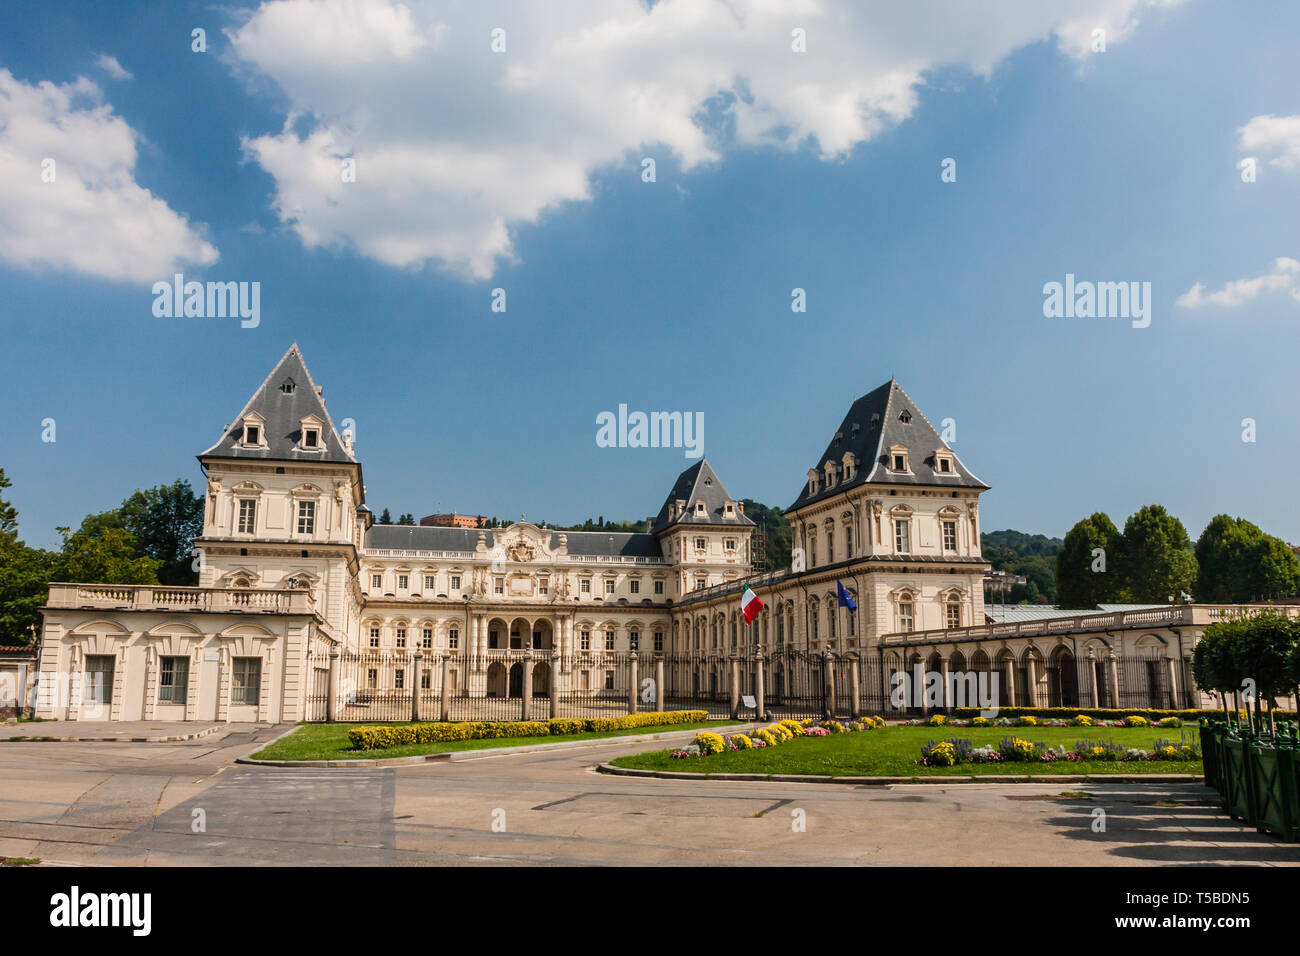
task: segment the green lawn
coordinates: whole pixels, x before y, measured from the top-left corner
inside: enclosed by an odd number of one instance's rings
[[[963,764],[952,767],[926,767],[915,764],[922,745],[936,739],[965,738],[977,746],[997,743],[1010,736],[1070,748],[1079,740],[1112,741],[1128,747],[1150,748],[1155,739],[1193,739],[1197,729],[1035,727],[995,728],[944,728],[892,726],[882,730],[840,734],[827,737],[800,737],[771,748],[724,752],[710,756],[672,760],[667,749],[616,758],[611,763],[627,768],[708,773],[818,774],[836,776],[907,776],[1067,774],[1202,773],[1201,762],[1144,761],[1138,762],[1007,762],[987,764]]]
[[[528,746],[549,743],[676,731],[707,729],[735,726],[735,721],[705,721],[707,722],[653,726],[619,731],[533,737],[495,738],[406,745],[390,748],[359,751],[353,749],[347,733],[359,724],[303,724],[287,736],[251,755],[256,760],[309,760],[374,759],[412,756],[481,749]]]

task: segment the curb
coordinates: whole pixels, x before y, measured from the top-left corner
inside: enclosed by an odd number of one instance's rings
[[[123,736],[101,737],[51,736],[44,735],[0,737],[0,743],[23,742],[107,742],[140,743],[167,743],[187,741],[203,738],[223,729],[220,725],[214,725],[204,730],[189,734],[148,737],[129,737]]]
[[[596,747],[625,741],[638,743],[701,733],[699,728],[693,730],[663,731],[653,734],[599,738],[588,740],[565,741],[543,744],[527,744],[511,747],[490,748],[403,757],[346,759],[342,760],[260,760],[249,757],[236,758],[235,763],[264,766],[283,767],[335,768],[356,767],[367,768],[418,765],[433,761],[462,761]],[[733,732],[744,732],[750,725],[736,724]],[[298,728],[294,728],[281,737]]]
[[[1021,775],[1010,775],[891,777],[836,776],[822,775],[716,773],[646,770],[618,767],[608,763],[597,765],[597,772],[614,775],[679,780],[717,780],[735,782],[831,783],[864,786],[882,786],[924,784],[986,784],[1111,783],[1196,783],[1205,781],[1203,775],[1187,774]]]

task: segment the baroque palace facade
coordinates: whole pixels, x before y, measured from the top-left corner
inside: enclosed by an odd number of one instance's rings
[[[922,663],[934,670],[996,669],[1009,685],[1002,702],[1049,702],[1051,665],[1062,654],[1099,659],[1096,685],[1073,689],[1080,705],[1091,692],[1106,704],[1107,672],[1117,654],[1148,654],[1174,693],[1198,632],[1186,608],[1159,609],[1129,623],[1100,613],[1092,624],[997,625],[985,617],[978,498],[988,487],[961,461],[895,380],[854,401],[787,512],[797,549],[792,569],[751,574],[752,522],[704,458],[681,474],[643,533],[563,532],[520,522],[501,529],[375,524],[350,433],[338,431],[295,343],[216,442],[198,456],[207,479],[198,588],[53,584],[44,613],[38,714],[65,719],[288,721],[314,718],[307,700],[318,693],[329,656],[420,652],[428,667],[396,677],[465,697],[509,697],[521,694],[519,659],[528,656],[531,693],[591,689],[607,678],[598,664],[601,654],[714,658],[788,649],[875,661],[881,675]],[[767,607],[747,626],[739,602],[746,582]],[[840,581],[858,606],[851,614],[836,601]]]

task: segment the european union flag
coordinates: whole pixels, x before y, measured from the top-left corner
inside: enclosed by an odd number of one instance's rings
[[[841,581],[837,580],[837,585],[838,605],[842,607],[847,607],[851,612],[856,610],[856,604],[850,594]]]

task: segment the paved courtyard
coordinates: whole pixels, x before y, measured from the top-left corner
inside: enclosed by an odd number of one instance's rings
[[[286,728],[239,728],[180,743],[6,743],[0,746],[0,856],[35,857],[52,864],[124,865],[567,864],[870,865],[1146,865],[1204,863],[1287,865],[1300,864],[1300,849],[1229,821],[1209,802],[1210,792],[1200,785],[1085,784],[852,786],[844,785],[653,780],[597,774],[592,767],[601,760],[646,747],[623,739],[577,749],[516,755],[494,751],[481,758],[375,769],[287,769],[233,764],[234,759],[258,749]],[[1105,832],[1094,832],[1094,810],[1105,811]]]

